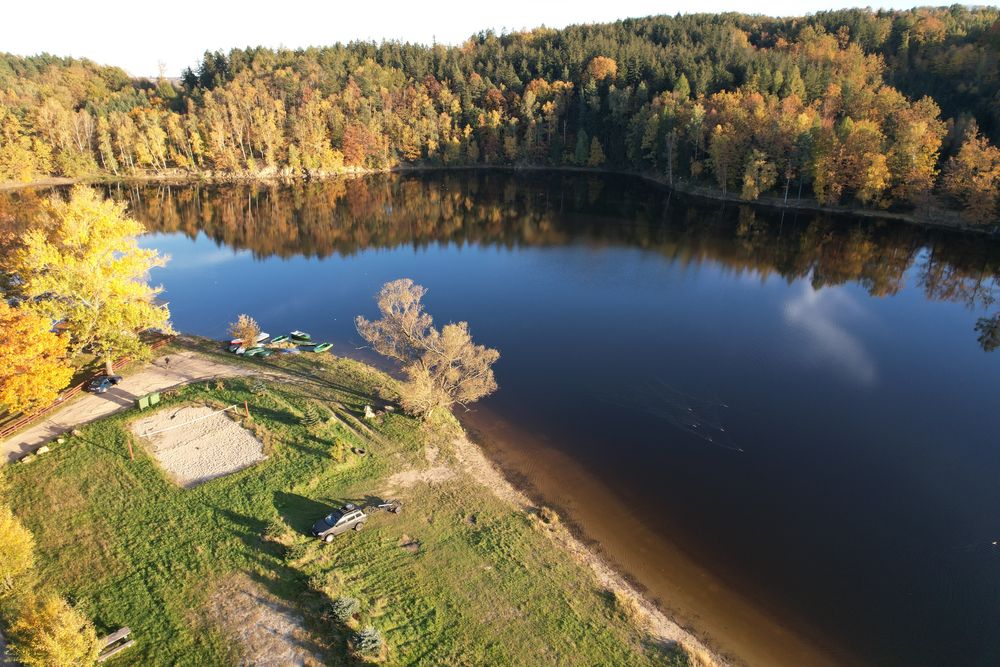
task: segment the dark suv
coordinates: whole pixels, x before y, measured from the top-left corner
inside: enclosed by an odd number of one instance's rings
[[[334,511],[315,523],[311,530],[312,535],[331,543],[335,536],[350,530],[360,531],[364,526],[368,518],[364,511],[348,503],[342,508]]]

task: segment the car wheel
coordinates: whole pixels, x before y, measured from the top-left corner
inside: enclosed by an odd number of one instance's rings
[[[325,536],[324,536],[323,540],[327,543],[331,543],[334,539],[334,535],[333,534],[329,534]]]
[[[355,531],[359,531],[363,529],[364,525],[364,522],[359,522],[361,523],[356,524],[354,528]]]

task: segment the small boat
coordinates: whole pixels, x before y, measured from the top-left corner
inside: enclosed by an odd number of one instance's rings
[[[255,343],[260,343],[268,339],[270,334],[263,332],[256,337]],[[230,340],[230,345],[243,345],[243,340],[239,338]]]
[[[311,341],[311,335],[307,333],[302,331],[297,330],[291,332],[290,336],[293,341]]]
[[[259,355],[264,352],[266,348],[258,346],[247,349],[244,354],[244,356],[251,357]]]
[[[228,347],[228,351],[237,354],[244,354],[247,349],[240,344],[233,344]]]
[[[270,342],[272,344],[284,343],[290,340],[290,336],[283,334],[274,337]]]
[[[332,343],[320,343],[315,345],[311,346],[310,351],[317,353],[324,352],[332,348]]]

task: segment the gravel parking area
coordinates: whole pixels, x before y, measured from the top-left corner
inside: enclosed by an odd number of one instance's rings
[[[143,441],[164,470],[180,485],[188,488],[215,478],[236,472],[266,459],[263,449],[263,443],[224,412],[205,406],[186,406],[178,409],[164,409],[131,423],[131,430]]]

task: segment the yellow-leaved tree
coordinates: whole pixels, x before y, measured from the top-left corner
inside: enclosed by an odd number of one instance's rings
[[[13,589],[18,578],[30,570],[34,565],[34,540],[32,535],[21,523],[6,504],[0,502],[0,594],[7,593]]]
[[[0,409],[6,409],[12,412],[32,412],[50,404],[57,398],[58,392],[67,386],[74,373],[67,359],[67,340],[51,331],[51,320],[24,307],[13,308],[4,299],[0,299]]]
[[[91,665],[96,661],[99,650],[95,629],[90,620],[61,597],[56,595],[49,595],[42,600],[26,599],[19,617],[10,629],[13,648],[20,663],[29,667],[41,667]]]
[[[400,279],[384,284],[376,299],[382,317],[374,322],[358,316],[355,321],[360,335],[379,353],[402,363],[407,380],[400,384],[401,404],[406,411],[427,418],[438,408],[447,408],[456,403],[465,406],[494,392],[497,388],[492,366],[500,357],[497,350],[473,343],[467,322],[451,323],[438,330],[421,302],[426,290],[409,279]]]
[[[20,280],[19,290],[38,312],[63,323],[71,336],[72,351],[90,350],[104,361],[110,374],[115,358],[141,355],[149,350],[139,336],[144,329],[156,329],[172,334],[167,306],[156,304],[155,298],[163,289],[148,285],[148,273],[152,268],[163,266],[167,259],[154,250],[139,248],[137,238],[145,230],[140,223],[127,215],[124,204],[107,199],[91,188],[76,186],[68,200],[55,196],[42,205],[36,226],[26,233],[14,258],[14,272]]]
[[[233,336],[233,340],[240,340],[244,347],[248,348],[254,347],[261,332],[259,324],[253,318],[246,314],[239,314],[237,322],[229,324],[229,333]]]

